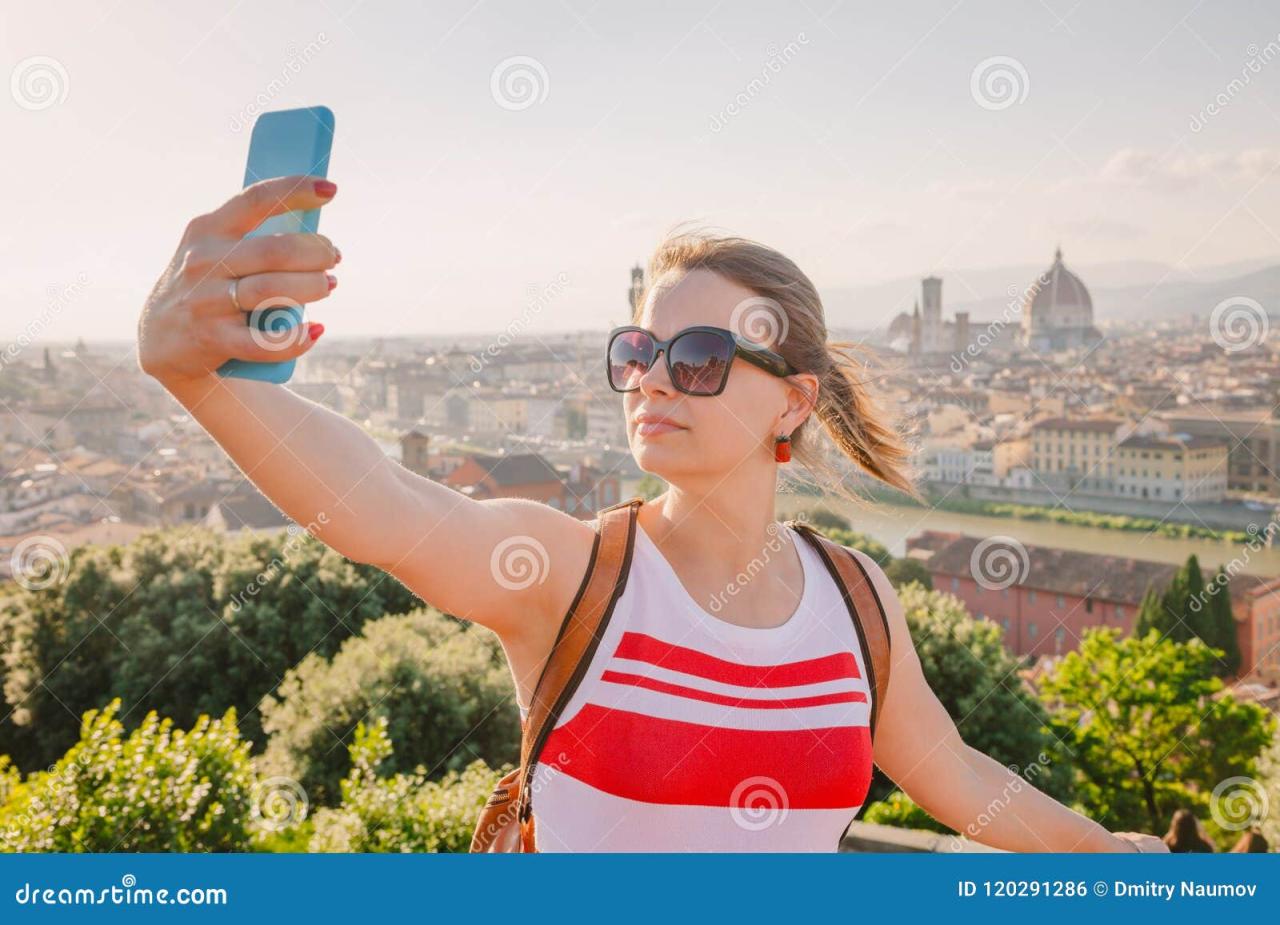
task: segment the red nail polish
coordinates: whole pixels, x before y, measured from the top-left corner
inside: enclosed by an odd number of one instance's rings
[[[335,245],[334,250],[335,254],[335,258],[334,262],[336,264],[341,262],[342,257],[340,249],[339,250]]]
[[[328,283],[328,287],[330,291],[336,287],[337,283],[337,279],[334,275],[326,273],[326,278]]]
[[[323,323],[310,323],[308,332],[310,340],[314,342],[323,334],[325,329]]]
[[[327,180],[317,180],[314,184],[315,193],[322,198],[331,198],[336,192],[337,188],[335,184]]]

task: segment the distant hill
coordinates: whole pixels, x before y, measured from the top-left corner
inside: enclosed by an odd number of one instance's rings
[[[1194,274],[1155,262],[1132,261],[1080,266],[1066,263],[1090,288],[1097,321],[1135,321],[1156,320],[1194,313],[1207,316],[1220,301],[1240,295],[1257,300],[1273,317],[1280,318],[1280,264],[1272,260],[1254,260],[1196,269]],[[937,273],[943,278],[943,316],[950,320],[956,311],[970,311],[973,322],[996,320],[1048,266],[1015,265],[978,270],[957,270]],[[822,292],[830,326],[883,329],[899,311],[910,312],[920,293],[920,278],[904,278],[866,286],[828,289]]]

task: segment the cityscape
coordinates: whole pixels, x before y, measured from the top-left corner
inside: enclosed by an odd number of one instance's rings
[[[1225,566],[1242,660],[1237,680],[1250,697],[1280,709],[1280,552],[1272,545],[1280,508],[1280,376],[1276,348],[1266,338],[1270,317],[1249,300],[1218,315],[1194,310],[1157,325],[1097,320],[1087,283],[1066,264],[1060,247],[1043,273],[1027,282],[995,318],[945,317],[942,278],[923,278],[911,312],[900,311],[881,329],[856,333],[884,366],[886,399],[905,411],[921,485],[939,502],[903,536],[901,524],[879,522],[868,533],[924,564],[936,585],[957,595],[974,615],[1000,624],[1008,649],[1032,666],[1072,650],[1088,626],[1131,628],[1147,589],[1166,587],[1187,551],[1197,552],[1207,579]],[[289,388],[364,425],[405,468],[475,498],[531,498],[582,518],[644,489],[646,478],[631,458],[619,398],[602,380],[603,331],[543,337],[518,332],[433,346],[407,339],[332,344],[306,361]],[[5,367],[0,418],[5,472],[0,493],[0,571],[11,576],[35,536],[61,556],[79,544],[122,544],[156,527],[204,528],[227,534],[284,531],[290,523],[124,351],[76,344],[26,351]],[[979,513],[982,505],[1019,504],[1029,511],[1128,516],[1152,526],[1109,533],[1131,551],[1173,528],[1187,535],[1150,556],[1099,553],[1107,529],[1060,522],[1061,546],[1041,527],[1032,539],[1005,538],[1018,555],[1016,582],[997,587],[981,573],[981,520],[966,528],[946,525],[948,502]],[[779,511],[802,511],[803,477],[787,476]],[[639,265],[631,269],[624,310],[631,311],[645,281]],[[1002,531],[1017,533],[1015,517]]]

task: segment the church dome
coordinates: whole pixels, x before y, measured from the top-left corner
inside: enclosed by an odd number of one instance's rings
[[[1054,343],[1044,343],[1045,347],[1067,346],[1057,334],[1070,334],[1065,340],[1078,342],[1092,339],[1096,334],[1093,324],[1093,304],[1088,290],[1080,278],[1063,264],[1061,248],[1057,248],[1053,264],[1028,286],[1024,297],[1022,326],[1028,343],[1034,344],[1037,339],[1051,338]]]

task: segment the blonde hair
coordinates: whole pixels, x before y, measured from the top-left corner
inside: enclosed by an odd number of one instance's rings
[[[795,369],[818,376],[819,392],[814,411],[791,435],[793,458],[805,467],[820,487],[858,502],[864,499],[850,490],[842,473],[828,460],[827,447],[819,445],[810,422],[815,415],[837,450],[872,477],[923,502],[911,469],[911,449],[893,419],[879,407],[868,370],[876,357],[857,342],[829,342],[822,302],[814,285],[792,260],[775,250],[748,239],[703,231],[676,229],[661,242],[649,261],[645,291],[635,302],[634,316],[637,320],[655,284],[671,271],[709,270],[748,289],[782,311],[779,336],[770,347],[788,360]]]

